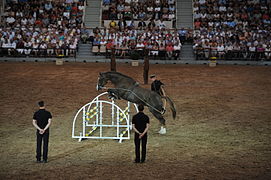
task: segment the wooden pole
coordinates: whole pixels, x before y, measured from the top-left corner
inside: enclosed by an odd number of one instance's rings
[[[144,84],[148,84],[148,80],[149,66],[149,58],[148,54],[149,50],[148,49],[144,49],[144,68],[143,72]]]
[[[111,66],[111,71],[116,71],[116,65],[115,52],[115,47],[112,47],[111,50],[111,63],[110,68]]]

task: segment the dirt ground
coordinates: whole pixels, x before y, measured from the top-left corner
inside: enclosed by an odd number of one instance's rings
[[[0,63],[0,175],[0,179],[159,179],[271,179],[271,173],[271,77],[271,68],[266,66],[218,66],[214,68],[201,65],[150,65],[150,74],[155,72],[166,85],[166,90],[175,102],[177,109],[177,120],[172,119],[168,110],[166,114],[168,134],[164,135],[158,135],[159,123],[147,110],[146,112],[151,118],[151,128],[149,134],[147,156],[147,161],[143,164],[134,164],[134,145],[132,139],[119,143],[113,140],[88,140],[80,142],[71,138],[72,122],[73,117],[78,109],[98,94],[95,88],[99,72],[109,71],[109,65],[102,63],[66,63],[62,66],[57,66],[53,63]],[[43,99],[47,104],[46,108],[53,114],[53,122],[50,129],[49,162],[45,164],[35,164],[35,130],[32,124],[33,112],[37,110],[36,102]],[[142,65],[138,67],[133,67],[129,64],[117,64],[117,70],[132,77],[143,84]]]

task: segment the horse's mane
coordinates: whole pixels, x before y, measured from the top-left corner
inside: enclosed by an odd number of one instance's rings
[[[113,74],[121,76],[130,80],[134,82],[136,82],[134,79],[128,76],[118,72],[110,71],[111,72],[107,72],[105,73],[112,74]]]

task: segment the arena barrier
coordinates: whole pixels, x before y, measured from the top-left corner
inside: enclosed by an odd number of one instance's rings
[[[130,139],[130,131],[132,128],[131,121],[131,117],[132,119],[131,113],[138,113],[137,105],[133,103],[134,107],[132,112],[131,103],[126,101],[122,102],[122,106],[125,105],[125,108],[121,108],[114,100],[108,101],[108,93],[104,92],[96,97],[90,102],[81,107],[76,114],[73,120],[72,134],[72,138],[78,138],[79,142],[83,139],[114,139],[119,140],[119,144],[125,139]]]

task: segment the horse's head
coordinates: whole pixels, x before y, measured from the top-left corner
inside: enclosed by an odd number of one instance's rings
[[[107,84],[108,80],[109,80],[104,73],[100,73],[98,79],[97,87],[96,88],[98,91],[105,88],[105,86],[104,88],[105,84]]]

